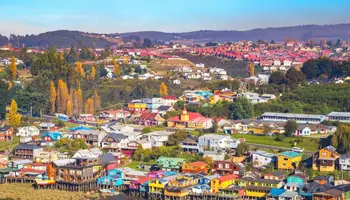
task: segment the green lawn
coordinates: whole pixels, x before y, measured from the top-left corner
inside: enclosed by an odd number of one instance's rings
[[[316,138],[312,138],[292,137],[288,137],[283,141],[276,141],[275,138],[277,137],[265,136],[248,135],[242,134],[233,134],[232,137],[237,139],[240,138],[245,138],[247,143],[253,143],[258,144],[275,146],[288,148],[292,148],[294,145],[296,141],[298,141],[297,142],[296,146],[299,147],[303,148],[307,151],[317,151],[319,146],[320,139]]]
[[[0,142],[0,150],[3,151],[1,150],[6,150],[10,148],[12,148],[18,145],[20,140],[19,137],[15,136],[14,136],[12,141],[8,141]]]
[[[141,163],[138,161],[132,161],[132,162],[126,165],[125,167],[129,167],[133,169],[139,170],[138,165]]]

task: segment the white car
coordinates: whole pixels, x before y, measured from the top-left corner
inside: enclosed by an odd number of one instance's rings
[[[299,147],[294,147],[293,146],[292,151],[300,153],[304,152],[304,149]]]

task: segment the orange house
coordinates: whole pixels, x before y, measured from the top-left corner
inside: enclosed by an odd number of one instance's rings
[[[8,126],[3,126],[5,127],[1,127],[0,130],[0,141],[11,141],[13,136],[14,130],[13,128]]]
[[[209,170],[209,165],[203,162],[199,161],[195,162],[187,163],[182,164],[182,172],[185,173],[203,173],[207,174]]]

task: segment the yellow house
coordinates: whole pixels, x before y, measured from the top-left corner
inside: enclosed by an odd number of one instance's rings
[[[189,189],[190,187],[198,184],[199,178],[202,176],[194,175],[190,176],[182,175],[184,176],[179,176],[175,179],[169,181],[165,187],[164,194],[165,196],[174,197],[184,197],[188,195],[189,193]]]
[[[266,131],[274,133],[284,133],[284,129],[283,125],[281,125],[277,123],[265,123],[267,122],[260,123],[252,122],[247,125],[247,132],[253,132],[255,134],[264,134]]]
[[[278,155],[277,162],[277,166],[278,170],[295,170],[299,165],[302,160],[302,154],[296,152],[290,151],[285,151],[287,152],[283,152],[279,154]]]
[[[146,110],[147,106],[146,103],[143,103],[139,101],[133,101],[130,103],[128,103],[128,110],[133,113],[137,112],[141,112],[145,110]]]
[[[149,181],[148,185],[150,194],[151,193],[158,193],[163,194],[164,192],[165,185],[170,181],[175,179],[179,176],[177,175],[172,175],[174,176],[170,176],[153,180]]]
[[[324,148],[315,153],[312,157],[312,166],[313,170],[316,170],[322,172],[333,172],[335,169],[336,161],[340,156],[339,154],[333,146],[328,146]]]
[[[199,113],[195,113],[187,112],[186,106],[181,114],[179,115],[168,119],[167,124],[168,127],[175,128],[184,129],[182,128],[202,129],[206,129],[211,128],[213,124],[213,120],[209,118],[207,118],[203,116]]]
[[[246,185],[246,195],[247,197],[256,198],[261,198],[266,197],[266,196],[272,188],[280,188],[283,186],[283,182],[279,180],[263,179],[240,179],[240,185]]]
[[[211,191],[212,193],[216,193],[220,190],[218,189],[224,189],[229,186],[234,184],[237,180],[239,177],[236,175],[225,175],[227,176],[222,176],[218,178],[211,180]]]

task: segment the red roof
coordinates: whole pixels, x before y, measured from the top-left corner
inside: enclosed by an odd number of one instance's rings
[[[225,176],[219,177],[218,180],[221,181],[225,181],[237,179],[240,177],[237,175],[227,175]]]
[[[148,181],[153,180],[153,178],[147,177],[141,177],[143,178],[139,178],[139,179],[134,182],[136,182],[140,184],[142,184]]]
[[[39,170],[27,168],[23,168],[19,171],[23,173],[29,172],[27,173],[34,173],[43,174],[47,171],[43,170]]]
[[[32,163],[31,166],[47,166],[50,164],[46,163]]]
[[[207,119],[199,113],[194,113],[190,112],[188,113],[189,117],[189,121],[193,121],[199,119]],[[174,117],[173,117],[167,120],[170,121],[181,121],[180,116],[176,116]]]
[[[175,96],[164,96],[163,99],[176,100],[178,98]]]
[[[199,161],[195,162],[188,163],[191,165],[196,167],[207,166],[207,164],[203,162]]]
[[[152,119],[153,120],[154,118],[155,120],[158,115],[158,113],[153,113],[145,112],[143,113],[142,113],[140,117],[139,118],[139,119],[148,120]]]

